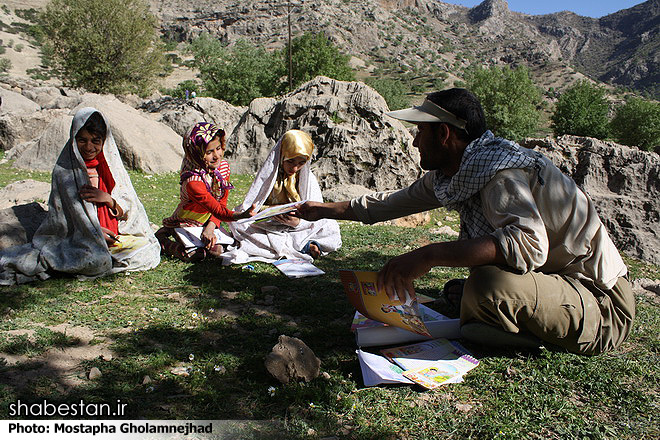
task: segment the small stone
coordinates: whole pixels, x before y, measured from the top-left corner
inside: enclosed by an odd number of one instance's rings
[[[92,367],[89,372],[88,375],[89,380],[93,380],[101,377],[102,375],[101,371],[96,367]]]
[[[180,366],[173,368],[169,371],[174,375],[186,377],[189,376],[189,367],[185,366]]]
[[[152,383],[153,381],[150,377],[149,375],[145,375],[142,382],[142,385],[144,385]]]
[[[324,379],[329,380],[331,378],[330,374],[324,371],[324,372],[321,373],[321,375]]]
[[[265,358],[265,367],[271,374],[282,383],[286,384],[293,380],[297,380],[301,379],[308,382],[319,376],[321,362],[307,345],[302,340],[284,335],[280,335],[278,342],[273,348],[272,352]]]

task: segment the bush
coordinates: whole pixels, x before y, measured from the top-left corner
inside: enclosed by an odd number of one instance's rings
[[[660,103],[646,100],[640,98],[634,97],[627,100],[625,104],[618,107],[616,111],[615,115],[610,124],[612,134],[617,141],[626,145],[635,145],[648,150],[653,150],[653,148],[660,145]]]
[[[387,78],[376,79],[372,78],[368,78],[365,83],[375,89],[385,100],[390,110],[396,110],[409,107],[410,101],[407,93],[409,92],[403,82]]]
[[[200,86],[196,81],[192,80],[185,80],[177,85],[174,89],[164,89],[163,94],[169,95],[173,97],[180,98],[186,98],[186,91],[188,89],[189,95],[194,91],[199,97],[201,92]]]
[[[480,100],[485,112],[487,124],[492,131],[499,136],[514,140],[520,140],[536,133],[540,116],[538,109],[541,103],[541,92],[533,83],[530,77],[528,69],[522,66],[513,70],[508,67],[500,67],[494,66],[489,68],[476,67],[468,69],[464,76],[466,87],[474,93]]]
[[[52,52],[54,70],[67,86],[82,87],[92,92],[101,93],[138,93],[143,95],[152,90],[155,78],[164,66],[164,59],[157,31],[157,20],[149,10],[149,6],[146,0],[52,0],[47,6],[40,18],[44,31],[49,38],[46,44]]]
[[[245,40],[240,40],[231,48],[226,48],[217,40],[207,34],[203,34],[189,46],[195,58],[194,64],[200,71],[200,77],[205,90],[215,98],[223,100],[235,105],[246,105],[255,98],[274,95],[279,85],[279,77],[277,73],[280,69],[276,57],[262,48],[258,48]]]
[[[608,134],[608,116],[609,106],[605,96],[605,92],[603,88],[593,85],[586,80],[581,80],[561,94],[556,105],[555,110],[551,117],[553,133],[557,136],[567,134],[592,137],[602,139],[606,138]]]
[[[6,72],[11,69],[12,65],[10,60],[5,58],[1,58],[0,61],[0,72]]]
[[[14,46],[14,51],[19,52],[23,51],[24,45],[19,43]]]

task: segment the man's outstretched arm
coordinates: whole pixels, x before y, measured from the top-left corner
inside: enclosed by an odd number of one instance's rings
[[[309,221],[315,221],[324,218],[348,220],[358,220],[358,219],[350,205],[350,201],[325,203],[310,201],[308,201],[297,208],[297,210],[292,214]]]

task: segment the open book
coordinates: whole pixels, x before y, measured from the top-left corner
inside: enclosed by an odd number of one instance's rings
[[[114,260],[118,261],[122,261],[132,257],[140,251],[145,246],[149,245],[149,240],[143,236],[137,236],[125,234],[121,234],[117,236],[118,240],[114,243],[108,246],[108,248]]]
[[[271,263],[274,265],[285,275],[290,278],[299,278],[303,277],[323,275],[325,272],[315,266],[311,263],[303,259],[281,259]]]
[[[404,304],[399,299],[390,300],[383,288],[378,290],[376,285],[377,277],[377,272],[340,270],[339,274],[346,293],[350,301],[361,314],[370,319],[401,328],[410,332],[429,337],[431,336],[421,316],[417,301],[409,298]]]
[[[175,228],[178,237],[186,249],[204,247],[204,244],[201,239],[203,227],[199,226],[200,227],[181,227]],[[234,239],[226,230],[221,227],[217,227],[214,231],[215,237],[216,235],[217,244],[229,245],[234,243]]]
[[[380,350],[383,355],[403,369],[403,376],[427,388],[434,388],[446,383],[461,381],[463,375],[478,365],[479,361],[470,355],[466,349],[456,341],[450,341],[443,338],[408,345]]]
[[[267,219],[278,215],[285,214],[295,211],[297,207],[305,203],[308,200],[302,200],[304,201],[299,201],[281,205],[276,205],[263,210],[251,217],[243,219],[237,220],[236,223],[247,223],[251,222],[267,220]]]

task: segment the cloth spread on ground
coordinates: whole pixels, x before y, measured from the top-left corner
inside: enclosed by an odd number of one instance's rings
[[[232,234],[239,242],[239,248],[232,248],[223,254],[223,264],[233,264],[254,261],[273,262],[281,258],[302,259],[309,261],[314,260],[311,256],[301,251],[310,240],[316,242],[323,255],[341,248],[341,236],[337,221],[325,219],[314,222],[309,222],[301,219],[299,225],[294,228],[282,224],[274,220],[253,223],[239,224],[235,222],[229,223]],[[281,163],[281,138],[268,156],[255,178],[243,202],[234,210],[243,211],[256,204],[258,210],[262,207],[273,189]],[[298,172],[298,193],[302,200],[323,201],[322,193],[315,177],[310,168],[309,159]]]
[[[147,244],[129,258],[119,261],[113,260],[102,233],[95,204],[81,200],[79,193],[81,186],[90,182],[86,167],[75,142],[75,136],[92,114],[98,110],[88,107],[79,110],[73,120],[68,141],[59,156],[52,173],[52,185],[47,216],[34,235],[32,243],[7,249],[0,253],[0,284],[7,285],[48,278],[51,270],[92,278],[127,270],[145,270],[157,266],[160,261],[160,247],[151,228],[145,211],[134,190],[127,172],[124,168],[107,120],[105,122],[108,129],[103,148],[105,158],[115,182],[111,195],[123,209],[128,217],[119,223],[119,233],[146,238]]]

